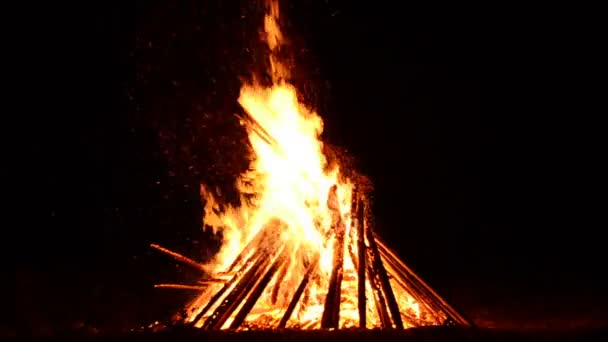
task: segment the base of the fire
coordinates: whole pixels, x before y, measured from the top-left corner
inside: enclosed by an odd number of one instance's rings
[[[225,272],[204,277],[198,285],[160,284],[155,287],[199,291],[199,295],[175,319],[174,324],[196,327],[208,330],[231,329],[239,330],[254,329],[318,329],[369,328],[403,329],[426,326],[450,325],[475,326],[472,322],[453,308],[424,282],[381,241],[368,223],[365,202],[359,198],[353,201],[351,229],[347,232],[339,229],[329,229],[324,246],[332,253],[330,278],[324,284],[323,299],[319,300],[319,284],[315,284],[315,275],[320,266],[321,252],[309,258],[298,284],[285,284],[284,279],[291,262],[289,244],[281,239],[267,239],[279,233],[283,226],[275,222],[267,225],[255,235]],[[199,270],[205,270],[204,266],[186,257],[156,245],[151,247]],[[278,290],[290,292],[290,298],[282,303],[277,297]],[[276,241],[263,244],[265,248],[253,248],[261,245],[259,241]],[[315,297],[310,294],[312,288],[316,289]]]

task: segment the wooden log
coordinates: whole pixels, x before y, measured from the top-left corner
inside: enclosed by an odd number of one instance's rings
[[[241,269],[240,268],[229,281],[225,283],[223,287],[217,292],[213,296],[196,316],[190,325],[194,326],[210,309],[238,280],[241,276],[242,273],[246,270],[248,265],[255,262],[264,256],[265,252],[261,249],[257,249],[254,253],[245,263]]]
[[[349,231],[347,247],[351,260],[353,263],[354,268],[358,270],[358,255],[355,254],[353,249],[355,245],[351,242],[355,240],[356,229],[358,226],[358,206],[359,200],[356,189],[353,189],[352,196],[352,200],[350,218],[351,216],[351,223]]]
[[[188,290],[201,291],[206,289],[208,287],[204,286],[191,285],[175,284],[156,284],[155,283],[154,288],[164,288],[173,289]]]
[[[410,277],[416,285],[425,292],[430,299],[438,304],[444,313],[451,317],[455,321],[465,326],[476,327],[475,323],[467,317],[460,313],[451,305],[441,297],[412,270],[399,259],[382,241],[378,240],[378,244],[400,269],[400,271]]]
[[[242,250],[229,267],[226,273],[232,272],[235,267],[244,259],[249,255],[254,248],[258,248],[265,237],[277,231],[277,226],[281,225],[277,223],[278,224],[268,224],[263,226]]]
[[[220,329],[233,312],[242,302],[242,301],[251,289],[253,285],[265,271],[269,263],[270,259],[268,253],[264,253],[241,278],[239,281],[214,312],[205,322],[203,325],[203,329],[208,330],[215,330]]]
[[[384,294],[386,298],[389,310],[394,324],[397,329],[402,329],[404,328],[399,309],[396,299],[388,278],[386,271],[382,262],[371,226],[368,225],[367,220],[363,221],[366,226],[365,228],[367,235],[367,239],[370,246],[370,250],[372,258],[373,267],[377,273]]]
[[[333,185],[329,193],[328,200],[328,207],[332,213],[334,223],[333,226],[336,232],[333,245],[333,257],[332,272],[330,278],[328,290],[325,300],[323,313],[321,323],[321,328],[338,328],[340,311],[341,287],[343,276],[344,242],[345,229],[339,209],[339,201],[337,193],[337,186]]]
[[[208,270],[205,266],[197,262],[178,253],[172,251],[157,244],[150,244],[150,247],[163,253],[170,256],[176,260],[192,267],[198,270],[203,272],[207,272]]]
[[[308,284],[310,279],[310,276],[317,271],[321,255],[321,251],[318,251],[313,258],[307,269],[304,274],[301,281],[293,295],[287,308],[278,325],[278,328],[285,328],[287,323],[291,317],[295,308]],[[329,230],[325,237],[324,246],[326,241],[330,239],[333,234],[333,230]]]
[[[354,249],[356,238],[356,230],[358,226],[357,224],[356,215],[351,214],[353,218],[351,220],[351,225],[349,230],[348,239],[345,243],[347,247],[348,254],[355,270],[357,271],[359,262],[358,259],[358,254],[355,253]],[[355,206],[350,207],[355,209]]]
[[[275,305],[278,299],[278,295],[281,288],[282,282],[283,281],[279,281],[279,280],[284,278],[288,271],[291,263],[291,260],[287,259],[284,263],[280,265],[280,267],[278,271],[277,279],[278,279],[275,283],[273,289],[271,293],[271,302],[274,306]]]
[[[395,262],[390,256],[385,254],[384,250],[381,247],[380,252],[384,262],[397,274],[390,274],[389,270],[387,269],[389,273],[389,277],[392,277],[407,293],[411,295],[418,304],[422,306],[425,311],[432,315],[435,320],[436,324],[441,324],[442,320],[445,319],[444,312],[428,295],[424,290],[420,288],[419,284],[413,283],[409,277],[401,272]]]
[[[230,278],[226,279],[224,279],[213,277],[215,278],[204,278],[200,280],[196,281],[201,284],[218,283],[224,283],[230,280]]]
[[[243,322],[261,295],[268,284],[274,276],[280,266],[287,262],[289,249],[288,247],[284,246],[282,252],[275,260],[262,279],[257,283],[230,325],[230,329],[237,329]]]
[[[339,320],[340,301],[341,291],[341,286],[343,275],[344,233],[340,231],[336,236],[334,242],[334,257],[328,290],[325,301],[321,324],[321,328],[338,328]]]
[[[389,328],[393,325],[391,325],[390,317],[388,313],[385,300],[379,283],[374,270],[370,263],[367,268],[367,272],[368,278],[370,282],[374,296],[374,301],[376,309],[380,318],[381,326],[384,328]]]
[[[351,260],[356,271],[357,269],[358,271],[358,256],[359,255],[355,254],[354,247],[354,243],[353,242],[355,239],[353,231],[355,230],[356,226],[351,226],[350,233],[349,232],[348,242],[345,242],[347,246],[348,253]]]
[[[308,284],[311,274],[317,270],[320,258],[320,253],[318,253],[308,267],[302,279],[290,301],[290,302],[278,325],[278,328],[285,328],[287,323],[291,317],[295,308]]]
[[[441,324],[441,322],[445,317],[440,316],[443,311],[437,306],[433,305],[432,301],[413,284],[394,267],[393,261],[388,258],[383,258],[383,259],[391,269],[398,274],[393,274],[387,269],[388,274],[389,272],[389,277],[393,278],[397,284],[403,288],[408,294],[412,296],[417,303],[422,306],[423,310],[424,310],[433,316],[436,324]],[[384,257],[382,250],[380,250],[381,255]]]
[[[412,293],[416,294],[421,300],[421,301],[429,306],[433,312],[437,314],[441,313],[448,316],[452,315],[447,311],[445,309],[441,302],[421,283],[414,276],[408,268],[404,268],[405,265],[398,259],[396,255],[379,240],[378,240],[378,245],[381,250],[386,256],[384,259],[398,271],[402,279],[406,282]]]
[[[203,329],[220,329],[225,322],[236,308],[240,305],[255,283],[264,273],[276,253],[284,242],[274,239],[270,239],[265,243],[254,246],[255,250],[254,254],[255,258],[252,265],[240,278],[234,287],[215,310],[213,314],[204,322]],[[261,231],[265,232],[258,236],[262,239],[268,234],[274,237],[283,227],[281,221],[274,221],[267,223]],[[237,273],[236,277],[240,276]],[[245,266],[249,263],[248,261]]]
[[[358,205],[357,226],[358,248],[358,300],[359,322],[359,328],[366,329],[366,290],[365,286],[366,282],[366,257],[365,234],[364,235],[365,227],[364,225],[365,217],[364,205],[361,200]]]
[[[277,140],[253,117],[250,113],[245,110],[238,112],[237,114],[242,120],[248,123],[250,128],[262,139],[269,145],[276,148],[278,144]]]

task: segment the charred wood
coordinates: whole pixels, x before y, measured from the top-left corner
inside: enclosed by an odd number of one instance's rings
[[[403,324],[397,302],[379,253],[378,249],[372,229],[365,220],[367,237],[372,257],[373,266],[377,273],[383,291],[386,297],[388,306],[393,322],[397,329],[403,329]]]
[[[199,312],[191,323],[193,327],[215,304],[238,280],[247,267],[250,263],[254,263],[258,260],[263,259],[264,251],[260,249],[254,252],[254,253],[247,261],[243,266],[229,281],[225,283],[223,287],[216,293],[214,295],[200,312]]]
[[[278,224],[268,224],[261,228],[255,236],[251,240],[243,249],[235,259],[226,272],[228,273],[232,271],[238,264],[250,254],[254,248],[259,248],[260,244],[268,234],[270,234],[276,231]]]
[[[291,317],[295,308],[303,294],[309,282],[311,277],[318,269],[319,262],[321,257],[320,250],[314,256],[291,299],[286,310],[279,323],[278,328],[285,328],[287,323]],[[326,242],[332,237],[333,233],[331,230],[326,233],[323,246],[325,246]]]
[[[358,257],[357,272],[358,270],[358,300],[359,322],[359,328],[366,328],[366,290],[365,286],[366,282],[365,272],[366,266],[366,257],[365,234],[364,216],[365,214],[363,204],[359,201],[357,217]]]
[[[289,271],[290,262],[291,261],[287,260],[278,267],[280,267],[278,273],[277,279],[278,279],[275,283],[273,289],[271,293],[271,302],[274,306],[275,305],[278,299],[278,295],[281,288],[282,281],[278,281],[284,278],[287,273],[288,269]]]
[[[455,321],[466,326],[470,326],[474,327],[476,325],[472,321],[458,312],[440,296],[408,267],[396,257],[392,251],[390,251],[378,238],[378,244],[384,251],[384,252],[406,277],[406,279],[410,279],[412,283],[417,285],[417,286],[430,300],[430,302],[440,307],[440,309]],[[373,236],[376,240],[377,236]]]
[[[382,292],[381,287],[376,276],[375,271],[371,265],[368,265],[367,270],[368,278],[372,287],[372,291],[374,296],[374,300],[375,306],[378,312],[380,319],[382,327],[389,328],[393,325],[391,325],[390,317],[387,310],[386,303],[384,296]]]
[[[206,289],[208,287],[204,286],[191,285],[175,284],[155,284],[154,287],[157,288],[164,288],[175,289],[186,290],[201,291]]]
[[[259,298],[270,281],[274,276],[280,266],[286,263],[288,256],[289,248],[283,246],[283,250],[273,263],[264,276],[255,286],[251,293],[235,317],[230,326],[231,329],[235,329],[239,327],[245,319]]]
[[[150,247],[174,258],[174,259],[183,263],[197,269],[198,270],[203,272],[207,272],[207,271],[206,267],[199,263],[178,253],[172,251],[159,245],[155,244],[151,244]]]
[[[258,279],[265,271],[269,263],[269,258],[266,252],[264,253],[249,270],[243,276],[234,288],[223,301],[209,318],[204,323],[203,328],[212,330],[221,328],[222,326],[234,311],[242,302],[242,301],[249,292]]]
[[[339,210],[339,201],[337,193],[337,186],[334,185],[329,192],[328,201],[328,207],[333,214],[334,224],[333,226],[336,232],[333,247],[334,254],[333,259],[332,272],[330,277],[328,291],[325,300],[324,309],[321,322],[321,328],[338,328],[339,321],[340,307],[341,286],[343,277],[343,270],[344,248],[345,228]]]
[[[341,286],[343,275],[343,265],[344,243],[344,233],[337,233],[334,243],[334,261],[332,269],[332,273],[330,279],[328,291],[325,301],[324,310],[322,317],[321,326],[323,328],[337,328],[339,321],[339,314],[341,290]]]

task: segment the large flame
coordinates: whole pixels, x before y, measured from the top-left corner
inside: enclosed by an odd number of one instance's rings
[[[254,153],[251,170],[240,177],[237,185],[242,194],[255,194],[253,199],[243,198],[241,206],[228,208],[220,213],[215,199],[201,186],[201,193],[206,201],[204,222],[222,233],[223,241],[220,251],[207,267],[217,277],[230,276],[232,263],[239,262],[239,256],[251,243],[255,243],[254,249],[268,248],[269,258],[276,257],[282,250],[287,260],[256,303],[245,321],[248,326],[268,326],[280,320],[308,266],[319,257],[319,266],[312,276],[303,301],[298,304],[286,327],[319,328],[334,256],[334,245],[327,243],[329,233],[339,231],[344,234],[344,260],[340,307],[340,327],[354,326],[358,323],[356,270],[351,256],[357,253],[356,232],[351,229],[351,205],[353,193],[353,183],[343,176],[337,163],[329,163],[323,152],[323,142],[319,139],[323,129],[322,119],[311,109],[299,102],[296,89],[286,81],[289,76],[289,69],[277,55],[284,39],[279,27],[279,10],[277,1],[269,0],[267,4],[267,12],[264,23],[267,44],[270,51],[270,73],[273,83],[268,88],[257,82],[243,84],[238,101],[248,116],[243,121]],[[187,307],[186,321],[193,321],[208,301],[220,289],[221,284],[212,285]],[[401,303],[413,310],[418,310],[417,304],[406,292],[397,294]],[[369,327],[379,325],[373,301],[367,306]],[[371,285],[366,283],[368,296],[373,297]],[[232,316],[222,327],[229,327]],[[264,236],[254,242],[255,236]],[[212,309],[205,315],[211,315]]]

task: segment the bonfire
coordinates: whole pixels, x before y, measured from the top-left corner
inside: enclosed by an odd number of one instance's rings
[[[152,247],[203,271],[205,275],[197,285],[159,284],[158,287],[180,288],[198,291],[197,295],[175,319],[179,323],[205,329],[262,329],[285,328],[310,329],[373,328],[377,327],[401,329],[420,326],[452,324],[471,325],[469,321],[451,307],[428,286],[389,249],[374,232],[366,188],[352,170],[345,170],[338,160],[331,160],[325,155],[322,141],[323,121],[315,111],[299,102],[296,88],[288,82],[290,68],[280,59],[279,52],[284,39],[279,24],[279,9],[277,0],[268,0],[266,4],[266,13],[264,23],[265,41],[269,49],[269,71],[273,85],[265,86],[255,80],[242,86],[238,101],[245,113],[240,118],[247,133],[253,152],[251,169],[238,178],[237,186],[243,197],[241,206],[225,208],[220,212],[218,201],[201,185],[201,193],[205,201],[204,223],[223,235],[221,249],[209,263],[202,264],[157,245]]]

